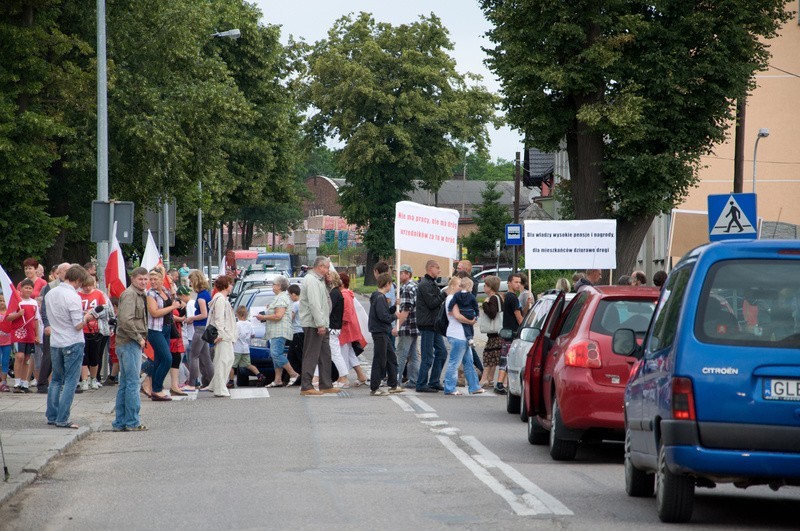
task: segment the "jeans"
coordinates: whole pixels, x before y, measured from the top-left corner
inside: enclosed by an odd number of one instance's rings
[[[0,346],[0,370],[3,374],[7,375],[9,370],[9,366],[11,350],[11,345],[7,345],[5,346]]]
[[[47,422],[59,426],[66,426],[70,424],[70,411],[77,385],[79,380],[83,355],[84,343],[78,343],[65,347],[51,347],[52,377],[48,390],[46,414]]]
[[[456,390],[458,367],[463,364],[465,377],[467,382],[470,393],[474,393],[480,389],[477,376],[472,360],[472,353],[466,340],[447,337],[451,347],[444,383],[444,390],[445,394],[453,394]]]
[[[397,337],[398,380],[401,380],[403,372],[407,364],[408,370],[407,376],[409,384],[416,385],[420,367],[420,361],[417,348],[418,340],[418,336],[413,336],[403,335]]]
[[[447,353],[442,336],[438,334],[432,329],[420,329],[421,345],[421,360],[416,389],[419,390],[429,387],[439,388],[442,369],[443,369]]]
[[[119,362],[119,384],[116,401],[116,415],[112,425],[114,429],[135,428],[140,425],[139,411],[141,406],[139,392],[139,378],[142,362],[142,350],[136,341],[128,341],[116,346],[116,351]]]
[[[484,372],[484,367],[481,359],[477,352],[476,348],[472,345],[470,348],[472,354],[473,360],[473,364],[477,370],[477,371]]]
[[[169,347],[169,338],[171,330],[171,325],[165,325],[161,331],[148,329],[148,340],[152,346],[154,353],[154,366],[152,376],[152,393],[161,393],[163,389],[163,383],[168,373],[172,363],[172,356]]]
[[[285,352],[286,337],[274,337],[269,340],[270,355],[273,361],[274,368],[282,368],[289,362]]]

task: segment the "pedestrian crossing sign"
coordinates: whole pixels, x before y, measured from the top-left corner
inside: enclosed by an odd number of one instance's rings
[[[708,195],[709,240],[713,242],[732,239],[757,239],[756,194],[752,193],[731,194]]]

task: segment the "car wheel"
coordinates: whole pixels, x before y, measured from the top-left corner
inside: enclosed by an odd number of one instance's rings
[[[565,440],[557,437],[556,434],[558,428],[562,423],[557,399],[554,395],[553,401],[552,420],[549,438],[549,442],[550,454],[553,459],[559,461],[570,461],[574,460],[577,452],[578,441]]]
[[[522,422],[528,422],[528,412],[525,397],[525,389],[524,382],[520,382],[520,388],[521,392],[520,399],[520,418]]]
[[[694,482],[690,477],[671,473],[666,464],[665,450],[662,445],[659,450],[656,497],[658,515],[661,521],[672,523],[688,522],[692,516],[694,496]]]
[[[648,497],[652,496],[654,491],[655,475],[641,471],[634,466],[630,458],[631,446],[631,437],[630,430],[626,428],[625,443],[624,470],[625,472],[625,488],[628,495],[632,497]]]
[[[236,368],[236,379],[237,387],[249,387],[249,372],[245,369],[240,369]]]
[[[533,445],[542,445],[547,443],[548,439],[548,432],[540,425],[536,416],[531,416],[527,418],[527,424],[528,442]]]
[[[514,395],[511,392],[510,387],[506,393],[506,407],[507,413],[512,414],[519,414],[520,410],[520,396]]]

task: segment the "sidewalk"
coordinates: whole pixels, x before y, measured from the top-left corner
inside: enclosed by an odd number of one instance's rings
[[[0,506],[21,489],[32,482],[48,463],[73,444],[110,421],[108,414],[113,412],[116,396],[117,386],[106,386],[100,389],[76,395],[72,407],[71,420],[82,427],[78,429],[65,429],[47,425],[45,415],[47,395],[34,392],[29,394],[0,393],[0,437],[10,478],[5,483],[0,474]]]

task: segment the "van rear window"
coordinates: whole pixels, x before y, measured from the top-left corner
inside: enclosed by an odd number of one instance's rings
[[[729,260],[713,265],[706,278],[700,298],[694,332],[700,341],[715,344],[788,348],[800,348],[800,314],[797,307],[800,296],[800,260]]]
[[[591,324],[590,331],[597,333],[612,336],[617,329],[624,328],[631,329],[640,334],[646,332],[655,308],[655,301],[638,300],[621,300],[603,299],[599,303]]]

